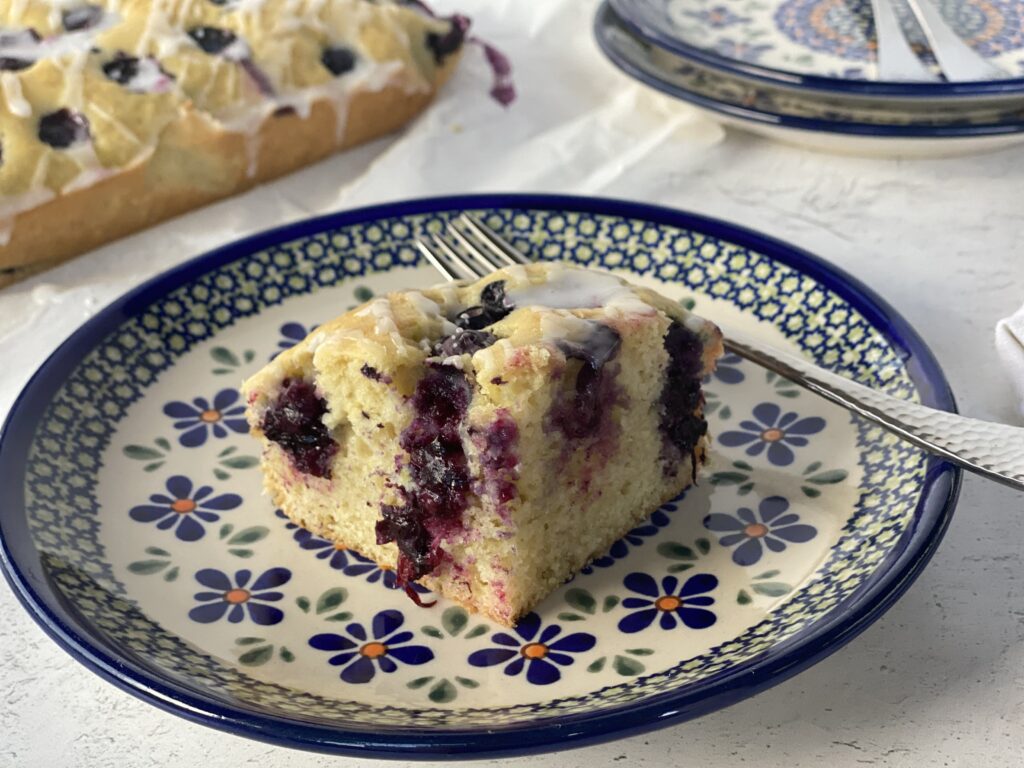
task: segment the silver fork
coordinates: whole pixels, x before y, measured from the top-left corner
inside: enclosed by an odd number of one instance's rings
[[[929,42],[930,47],[946,80],[961,82],[1004,79],[1008,74],[977,53],[951,28],[937,8],[928,0],[906,0]],[[883,80],[931,82],[938,79],[923,63],[912,50],[905,36],[892,0],[871,0],[876,35],[879,76]]]
[[[878,73],[880,80],[889,81],[933,82],[940,80],[914,53],[903,31],[891,0],[871,0],[872,14],[875,28]]]
[[[965,417],[892,397],[819,367],[797,356],[775,349],[741,333],[727,332],[725,340],[726,348],[873,422],[926,451],[971,471],[1019,490],[1024,490],[1024,429]],[[530,259],[477,218],[463,214],[447,224],[448,240],[435,234],[430,239],[420,238],[416,243],[418,250],[447,280],[477,279],[506,266],[531,263]]]
[[[1005,79],[1010,75],[976,52],[948,24],[936,6],[929,0],[907,0],[923,31],[945,77],[951,82],[964,82]]]

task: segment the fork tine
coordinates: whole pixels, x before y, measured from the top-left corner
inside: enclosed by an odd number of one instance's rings
[[[474,243],[461,231],[455,227],[453,223],[449,223],[449,230],[469,251],[478,261],[488,263],[490,271],[519,263],[494,244],[464,213],[458,219],[482,244],[484,248],[482,249]]]
[[[463,272],[465,277],[472,278],[478,278],[486,275],[489,271],[482,271],[467,261],[459,254],[455,250],[451,245],[438,235],[433,235],[433,245],[437,248],[459,269]]]
[[[489,273],[508,265],[516,263],[506,256],[502,259],[498,259],[490,249],[484,250],[474,243],[451,222],[447,222],[447,232],[457,240],[485,271]]]
[[[467,214],[463,213],[458,220],[464,224],[471,232],[499,258],[505,263],[512,264],[528,264],[532,261],[481,221]]]
[[[454,281],[458,279],[458,275],[445,264],[442,258],[436,254],[428,244],[424,240],[417,239],[415,245],[420,252],[433,267],[448,281]]]

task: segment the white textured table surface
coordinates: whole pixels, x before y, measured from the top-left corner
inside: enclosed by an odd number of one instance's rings
[[[36,365],[88,315],[143,278],[233,236],[314,212],[403,197],[482,190],[565,191],[647,200],[726,218],[798,244],[833,261],[874,288],[918,328],[948,373],[963,412],[995,421],[1016,418],[1010,388],[994,358],[992,326],[1024,301],[1023,150],[949,160],[910,161],[847,158],[814,154],[721,130],[685,109],[633,85],[599,57],[588,34],[594,3],[577,0],[457,0],[477,21],[477,30],[513,55],[522,99],[506,114],[483,98],[488,78],[478,54],[471,55],[438,104],[403,136],[362,149],[248,195],[111,246],[0,294],[0,415],[4,413]],[[830,659],[760,696],[695,722],[592,748],[496,764],[526,766],[754,766],[768,768],[883,766],[1020,766],[1024,756],[1024,496],[968,476],[954,521],[940,550],[922,577],[884,618]],[[3,585],[0,596],[0,766],[239,766],[366,766],[375,761],[332,758],[270,747],[185,722],[124,694],[84,669],[44,636]]]

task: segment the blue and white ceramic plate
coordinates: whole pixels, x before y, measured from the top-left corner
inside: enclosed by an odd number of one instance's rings
[[[810,356],[820,363],[900,397],[953,409],[949,387],[931,354],[909,326],[863,286],[812,256],[737,226],[666,209],[594,199],[526,196],[473,196],[393,204],[308,220],[229,245],[163,274],[114,303],[83,326],[46,362],[17,401],[0,440],[2,565],[25,607],[57,642],[90,668],[140,698],[194,721],[271,742],[347,754],[433,756],[531,753],[613,738],[699,716],[771,686],[834,651],[880,616],[920,572],[937,545],[953,511],[959,483],[958,471],[757,367],[728,355],[707,385],[707,407],[715,439],[711,462],[696,489],[660,509],[510,631],[444,601],[419,609],[394,584],[394,575],[287,522],[261,493],[255,443],[246,433],[238,387],[242,379],[318,324],[375,294],[438,280],[418,259],[413,240],[462,210],[476,211],[515,245],[539,257],[612,269],[662,291],[714,319]]]
[[[841,94],[898,97],[902,99],[1024,98],[1024,5],[1014,0],[934,0],[951,28],[977,52],[1007,73],[1007,79],[966,83],[939,82],[929,83],[889,82],[878,80],[875,33],[870,0],[744,0],[732,3],[719,0],[609,0],[634,32],[694,63],[763,82]],[[896,9],[908,39],[925,62],[935,63],[927,41],[905,0],[896,0]]]
[[[707,110],[721,121],[768,133],[774,137],[824,149],[862,151],[880,145],[883,152],[924,150],[928,154],[953,150],[958,143],[966,151],[1004,146],[1024,140],[1024,103],[1009,108],[1004,104],[954,112],[947,107],[918,104],[911,109],[903,103],[881,100],[863,100],[856,102],[771,86],[699,65],[636,34],[608,2],[603,3],[595,16],[594,31],[598,44],[612,62],[630,76],[658,90]]]

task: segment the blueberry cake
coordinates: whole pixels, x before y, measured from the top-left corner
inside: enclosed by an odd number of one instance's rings
[[[422,4],[382,0],[1,0],[0,5],[0,271],[11,275],[33,264],[53,262],[316,161],[336,151],[398,129],[423,109],[450,73],[464,45],[466,18],[435,19]]]
[[[723,349],[719,329],[663,297],[606,273],[566,266],[538,264],[507,268],[478,282],[394,293],[376,299],[316,329],[306,340],[279,355],[244,385],[252,433],[263,442],[262,467],[266,487],[275,502],[294,522],[397,571],[398,584],[417,582],[509,626],[659,506],[692,483],[705,456],[708,441],[701,384]]]

